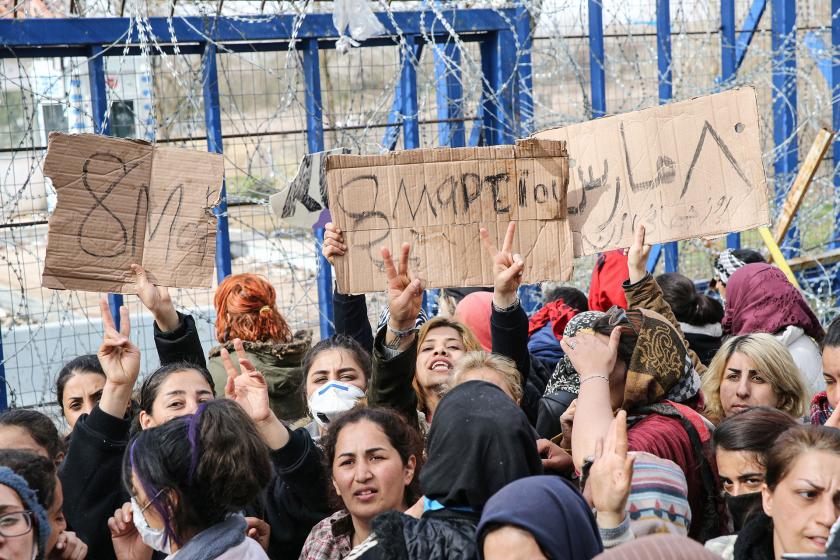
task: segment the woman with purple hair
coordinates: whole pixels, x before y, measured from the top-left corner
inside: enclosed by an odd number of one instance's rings
[[[123,481],[131,496],[131,522],[126,522],[126,515],[117,515],[108,522],[113,533],[135,530],[142,541],[155,550],[183,560],[217,560],[230,559],[260,560],[269,558],[256,540],[246,537],[246,519],[239,513],[257,498],[270,481],[272,472],[268,446],[264,443],[258,430],[241,406],[226,398],[201,404],[195,414],[181,417],[154,428],[144,430],[130,442],[123,464]],[[115,538],[115,551],[120,558],[130,551],[122,551]]]

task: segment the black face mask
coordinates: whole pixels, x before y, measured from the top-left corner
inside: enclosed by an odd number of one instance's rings
[[[729,516],[733,524],[733,530],[737,533],[746,523],[752,515],[763,510],[761,491],[733,496],[725,494],[724,499]]]

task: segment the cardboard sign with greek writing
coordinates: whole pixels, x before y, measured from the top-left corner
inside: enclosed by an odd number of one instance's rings
[[[741,87],[721,93],[540,132],[534,138],[566,141],[570,159],[570,176],[568,192],[568,212],[576,257],[631,245],[634,227],[640,222],[646,226],[646,242],[657,243],[699,237],[712,237],[731,232],[742,231],[769,224],[770,220],[766,179],[762,159],[759,119],[755,91],[752,87]]]
[[[428,288],[493,285],[492,260],[482,247],[478,230],[485,226],[496,244],[500,245],[510,220],[518,222],[513,250],[525,258],[524,281],[529,282],[569,279],[572,271],[572,245],[566,214],[566,191],[568,179],[568,160],[564,142],[528,139],[511,146],[421,149],[372,156],[334,155],[328,157],[326,169],[330,209],[333,220],[344,233],[349,254],[336,259],[335,266],[339,290],[344,293],[359,293],[383,290],[385,283],[380,247],[387,246],[396,256],[403,241],[411,244],[410,269]]]
[[[49,234],[42,285],[53,289],[72,289],[105,292],[133,292],[133,276],[129,265],[135,263],[144,266],[154,284],[175,287],[211,287],[214,266],[216,221],[211,208],[218,203],[224,172],[222,155],[169,147],[154,147],[144,142],[87,134],[74,135],[51,133],[43,173],[51,179],[59,201],[49,221]]]

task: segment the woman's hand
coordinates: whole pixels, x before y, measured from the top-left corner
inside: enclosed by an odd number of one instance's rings
[[[560,446],[562,449],[567,450],[571,449],[572,442],[571,433],[572,435],[574,415],[576,411],[577,399],[576,399],[571,402],[569,406],[560,417],[560,421],[562,433],[562,438]]]
[[[390,250],[384,246],[380,251],[383,259],[387,282],[388,303],[390,314],[389,324],[393,330],[405,330],[414,326],[421,309],[423,292],[420,280],[411,278],[408,268],[408,263],[410,248],[409,243],[402,243],[398,269],[394,264]]]
[[[267,551],[269,545],[271,528],[264,520],[254,517],[246,517],[245,519],[247,524],[246,531],[246,535],[259,543],[263,550]]]
[[[83,560],[87,557],[88,547],[73,531],[62,531],[57,538],[54,548],[47,560]]]
[[[265,443],[273,450],[280,449],[288,443],[290,436],[288,430],[276,416],[271,409],[267,383],[264,377],[254,366],[247,357],[241,340],[237,338],[233,342],[242,373],[237,371],[229,353],[226,349],[222,347],[221,354],[222,362],[227,375],[227,380],[225,388],[225,397],[238,403],[256,425]]]
[[[101,410],[117,418],[123,417],[130,401],[132,391],[140,370],[140,350],[130,341],[130,318],[126,306],[120,306],[120,330],[117,331],[107,298],[103,295],[100,301],[100,306],[104,331],[103,341],[98,352],[98,358],[106,377],[106,381],[99,404]]]
[[[493,261],[494,278],[494,293],[493,300],[497,308],[508,308],[516,301],[517,291],[522,282],[522,278],[524,267],[524,262],[521,255],[511,253],[516,226],[516,222],[509,222],[501,250],[498,250],[490,239],[488,230],[484,228],[479,229],[483,245]]]
[[[581,386],[587,378],[594,376],[604,376],[609,377],[613,370],[617,359],[618,347],[622,329],[616,326],[611,333],[608,343],[604,342],[594,334],[580,332],[572,337],[564,337],[561,342],[562,347],[581,379]]]
[[[227,376],[225,391],[226,398],[233,400],[239,404],[253,421],[258,425],[268,420],[272,413],[269,402],[269,397],[267,384],[263,376],[254,366],[247,357],[241,340],[236,338],[233,342],[242,373],[237,371],[229,353],[225,348],[221,348],[221,357]]]
[[[323,255],[330,264],[334,264],[334,258],[338,256],[345,256],[347,249],[343,233],[334,223],[330,222],[325,225],[324,237],[321,249]]]
[[[544,470],[560,473],[570,473],[574,467],[572,456],[557,445],[546,439],[539,439],[536,443]]]
[[[647,274],[647,260],[652,246],[645,244],[645,228],[640,222],[637,226],[634,232],[634,238],[633,243],[628,251],[628,262],[629,280],[632,285],[643,279]]]
[[[110,531],[113,545],[117,560],[151,560],[153,550],[143,542],[134,524],[131,503],[126,501],[121,508],[116,510],[113,516],[107,520],[107,525]]]
[[[135,275],[135,291],[141,302],[153,315],[158,326],[163,332],[170,332],[176,330],[181,323],[166,286],[157,286],[149,280],[146,271],[140,265],[132,264],[131,268]]]
[[[632,480],[634,457],[628,455],[626,412],[622,410],[613,419],[605,442],[600,439],[596,445],[595,459],[591,467],[587,484],[590,488],[593,506],[597,513],[596,517],[600,527],[611,528],[619,526],[624,519],[626,504],[630,493]]]

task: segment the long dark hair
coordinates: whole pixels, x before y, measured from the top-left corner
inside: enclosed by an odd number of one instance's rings
[[[130,443],[123,462],[123,484],[133,495],[132,472],[142,487],[147,498],[163,520],[167,537],[182,546],[184,534],[194,534],[224,520],[227,515],[240,511],[257,498],[269,482],[273,472],[267,446],[263,442],[253,422],[235,402],[223,398],[203,403],[195,414],[176,418],[161,426],[142,431]]]
[[[416,459],[416,466],[412,481],[405,489],[405,502],[411,506],[420,496],[419,477],[423,455],[423,439],[417,430],[408,424],[402,416],[391,409],[376,407],[358,407],[342,415],[328,425],[327,433],[319,440],[324,450],[324,465],[327,472],[328,479],[332,479],[332,469],[335,458],[337,440],[343,428],[366,420],[379,426],[388,438],[391,445],[396,449],[404,466],[408,463],[409,458],[413,455]],[[341,502],[339,496],[333,495],[334,500],[338,506]]]
[[[0,426],[14,426],[25,430],[35,442],[46,450],[51,461],[56,462],[60,454],[66,451],[65,444],[52,420],[43,413],[29,409],[8,409],[0,413]]]
[[[730,451],[744,451],[754,453],[760,465],[765,466],[767,453],[781,434],[797,424],[796,420],[785,412],[771,407],[762,406],[748,409],[740,413],[725,418],[713,432],[712,440],[715,448]]]
[[[821,350],[830,347],[840,347],[840,317],[836,317],[827,327],[825,336],[821,342]]]
[[[693,282],[687,277],[678,273],[665,273],[656,277],[656,281],[662,290],[664,298],[668,303],[678,321],[697,326],[718,323],[724,319],[724,309],[720,302],[704,294],[698,292]]]

